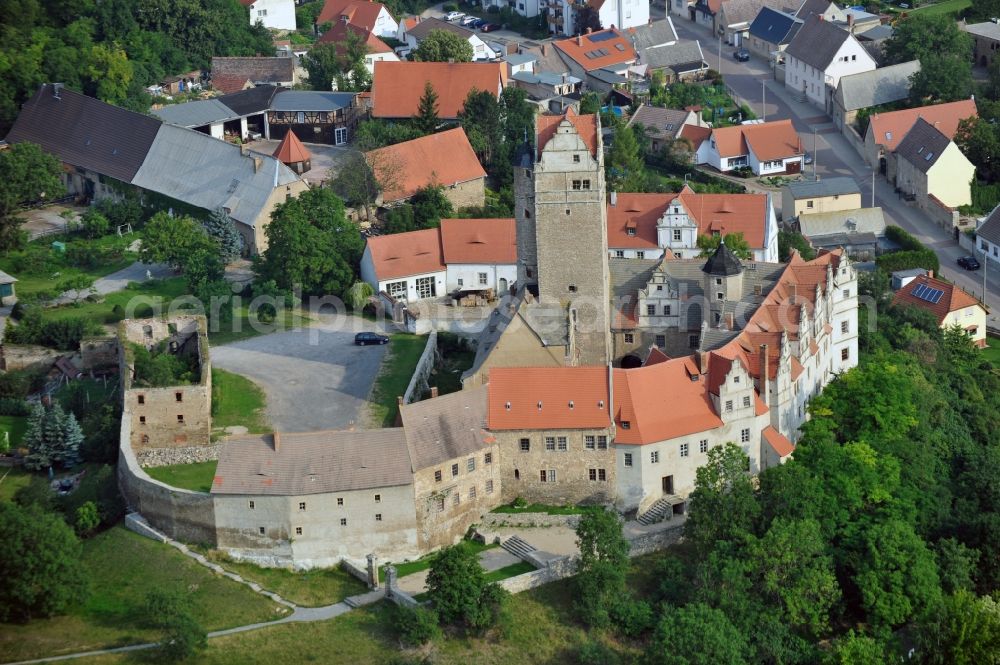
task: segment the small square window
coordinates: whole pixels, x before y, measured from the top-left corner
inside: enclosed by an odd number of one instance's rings
[[[380,513],[376,513],[375,516],[375,521],[380,522],[382,521],[382,514]]]
[[[599,450],[607,450],[608,444],[607,436],[603,435],[597,436],[597,446]]]
[[[680,457],[688,457],[689,455],[689,445],[686,443],[684,443],[680,445]]]
[[[842,291],[842,297],[846,299],[850,298],[850,291],[851,290],[847,289]]]
[[[260,528],[259,526],[259,534],[261,535],[265,535],[266,531],[265,532],[265,527],[261,526]]]
[[[607,480],[606,474],[606,470],[602,468],[603,469],[598,469],[598,481],[599,481],[603,482]]]
[[[249,509],[253,510],[254,508],[255,510],[255,502],[252,500],[250,500],[249,503]]]
[[[624,336],[624,342],[628,344],[630,344],[634,343],[634,334],[632,333],[625,333]]]
[[[545,437],[545,449],[548,451],[555,451],[555,437]]]
[[[139,419],[140,424],[145,424],[146,422],[146,417],[144,416],[140,416]]]
[[[526,438],[521,438],[519,442],[521,452],[530,452],[530,439]]]
[[[557,447],[558,451],[562,452],[566,452],[568,450],[568,446],[567,437],[557,437]]]
[[[582,182],[582,188],[585,190],[590,190],[591,188],[591,181],[588,179],[584,179]]]
[[[183,393],[181,392],[175,392],[175,401],[178,402],[182,402],[183,400]]]
[[[574,154],[573,157],[573,162],[576,163],[580,163],[581,159],[580,155],[578,154]]]
[[[301,536],[303,532],[303,531],[302,527],[295,527],[295,534]]]
[[[622,429],[629,430],[631,425],[630,421],[629,421],[624,420],[620,422]]]
[[[434,476],[435,482],[441,482],[442,480],[442,474],[441,470],[437,470],[434,472]]]
[[[571,293],[577,293],[577,286],[572,284],[568,286],[568,291]]]
[[[381,501],[381,496],[380,494],[376,494],[375,493],[374,498],[375,503],[380,503]]]
[[[633,457],[631,453],[624,453],[624,467],[633,467]]]
[[[746,443],[750,441],[750,428],[745,428],[741,430],[741,442]]]
[[[184,418],[183,414],[178,414],[177,417],[177,421],[179,424],[183,424],[184,422]]]
[[[588,469],[588,474],[590,482],[591,481],[596,481],[597,479],[597,469]]]
[[[491,465],[492,463],[492,453],[485,453],[484,458],[484,464],[487,465]]]
[[[299,502],[298,506],[300,511],[305,511],[306,509],[306,503],[304,502]]]
[[[452,465],[451,472],[453,477],[455,477],[460,474],[459,473],[459,466],[457,463]]]
[[[655,336],[655,342],[656,346],[660,348],[664,348],[666,340],[665,335],[659,334]]]
[[[850,352],[848,348],[845,348],[841,350],[841,360],[844,361],[848,360],[850,356]]]
[[[337,506],[343,506],[344,504],[344,500],[342,497],[338,497],[337,500]]]
[[[340,525],[343,526],[347,526],[347,519],[345,518],[341,518],[340,521]]]

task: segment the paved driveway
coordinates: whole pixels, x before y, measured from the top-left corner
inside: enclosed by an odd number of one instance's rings
[[[355,346],[352,341],[357,331],[375,329],[375,324],[353,316],[341,318],[346,322],[338,323],[331,317],[323,316],[310,327],[300,330],[273,333],[223,346],[212,347],[211,359],[214,366],[246,376],[259,384],[267,396],[267,414],[273,427],[279,431],[294,432],[347,428],[358,422],[362,407],[365,403],[387,346]]]
[[[345,146],[334,146],[326,144],[304,143],[311,156],[311,168],[302,175],[303,179],[312,184],[318,184],[335,178],[348,162],[354,150]],[[249,149],[269,155],[274,153],[280,143],[278,140],[262,139],[248,144]]]

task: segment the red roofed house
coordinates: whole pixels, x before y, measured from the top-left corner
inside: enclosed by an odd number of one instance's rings
[[[892,305],[910,305],[929,311],[935,315],[941,327],[946,328],[957,325],[965,331],[977,347],[986,347],[986,316],[988,312],[981,302],[954,284],[925,275],[917,277],[896,292]]]
[[[873,168],[878,167],[885,174],[892,160],[887,159],[889,154],[894,152],[899,144],[920,117],[935,127],[949,139],[953,139],[960,121],[972,117],[978,117],[975,101],[970,99],[947,103],[875,114],[870,116],[868,128],[865,135],[864,157]]]
[[[801,172],[804,152],[801,141],[790,119],[776,121],[733,126],[713,129],[708,139],[702,142],[696,153],[696,163],[710,165],[723,173],[745,167],[750,168],[755,175],[794,174]]]
[[[506,294],[516,279],[516,253],[515,222],[513,218],[495,219],[443,219],[439,228],[369,238],[362,258],[360,270],[362,278],[378,292],[383,292],[397,299],[410,301],[456,293],[492,290],[498,294]]]
[[[447,197],[456,208],[468,206],[480,206],[484,204],[486,174],[470,145],[463,129],[459,127],[368,152],[366,156],[382,188],[381,205],[389,205],[404,201],[414,195],[419,189],[432,185],[443,186]]]
[[[425,84],[429,82],[438,96],[438,117],[442,120],[456,119],[470,91],[474,88],[480,91],[494,92],[498,97],[507,83],[507,67],[505,62],[488,63],[407,62],[379,62],[375,64],[372,87],[372,116],[378,118],[414,118],[417,114],[419,102],[425,91]]]
[[[369,0],[326,0],[323,7],[316,20],[316,25],[321,26],[327,23],[348,23],[372,33],[379,37],[386,37],[395,38],[398,28],[398,24],[385,6],[380,3]]]
[[[609,91],[616,85],[626,83],[630,75],[630,67],[636,63],[638,57],[631,40],[616,29],[612,28],[585,34],[554,42],[555,49],[569,68],[572,75],[586,82],[590,88],[600,91]]]
[[[374,62],[387,61],[398,62],[399,58],[391,48],[381,39],[368,29],[354,24],[342,21],[336,24],[318,39],[316,43],[329,43],[342,44],[346,43],[351,35],[361,40],[366,46],[366,52],[364,59],[366,68],[371,74],[374,70]]]
[[[650,259],[662,257],[690,259],[698,257],[702,251],[697,245],[698,236],[722,236],[741,232],[752,250],[754,261],[778,262],[778,227],[774,208],[769,194],[697,194],[687,186],[678,194],[622,193],[613,194],[607,212],[609,257],[614,258],[633,258]]]

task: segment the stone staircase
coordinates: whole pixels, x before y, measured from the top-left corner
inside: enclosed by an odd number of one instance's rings
[[[514,535],[501,542],[501,547],[516,556],[523,560],[530,561],[534,559],[533,553],[537,551],[537,549],[518,536]]]
[[[673,505],[684,502],[681,498],[673,495],[667,495],[658,500],[648,509],[641,515],[637,516],[637,521],[644,526],[648,526],[660,522],[673,516]]]

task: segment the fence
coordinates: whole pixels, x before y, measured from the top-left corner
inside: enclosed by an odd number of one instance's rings
[[[437,350],[437,331],[430,331],[426,344],[403,397],[403,404],[409,404],[418,399],[427,387],[427,380],[434,366]]]

